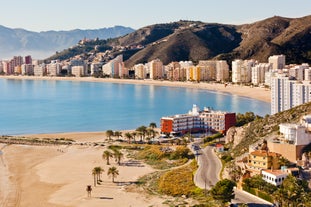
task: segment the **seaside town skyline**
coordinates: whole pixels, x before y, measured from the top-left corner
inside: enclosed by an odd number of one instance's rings
[[[293,59],[290,52],[275,49],[262,56],[265,60],[235,58],[220,55],[221,59],[187,57],[193,60],[165,61],[155,57],[142,59],[126,66],[127,54],[148,47],[140,42],[110,45],[110,49],[101,49],[96,37],[90,51],[86,51],[61,59],[33,59],[32,55],[18,55],[0,60],[0,87],[4,91],[1,97],[1,129],[5,132],[35,129],[41,133],[0,134],[0,206],[80,206],[140,206],[164,206],[214,206],[311,207],[311,65],[302,61],[311,59]],[[4,8],[16,8],[14,18],[11,9],[4,9],[0,13],[1,25],[41,32],[51,30],[93,29],[117,25],[129,26],[137,29],[144,26],[181,20],[188,20],[240,25],[273,16],[282,16],[287,18],[272,17],[283,21],[272,21],[273,26],[282,24],[283,38],[310,20],[311,16],[298,21],[298,26],[286,19],[310,15],[311,1],[303,0],[298,3],[290,0],[250,2],[246,0],[230,2],[224,0],[214,1],[195,0],[187,2],[161,0],[148,2],[140,0],[109,2],[94,0],[81,3],[74,0],[45,2],[34,0],[23,2],[14,0],[3,3]],[[247,24],[242,34],[252,38],[258,32],[258,38],[270,41],[255,46],[259,48],[275,44],[268,36],[263,38],[261,34],[268,33],[280,27],[266,27],[266,21],[252,34]],[[168,38],[161,38],[148,44],[155,50],[163,46]],[[86,37],[71,48],[82,47],[93,41]],[[192,22],[176,30],[203,28]],[[170,113],[180,106],[187,106],[190,110],[183,113]],[[310,40],[310,25],[300,31],[308,31],[301,42]],[[237,38],[223,28],[218,29],[231,40]],[[240,51],[254,52],[239,41]],[[254,113],[257,109],[260,113],[270,109],[272,113],[261,116]],[[150,122],[151,112],[159,119]],[[94,131],[93,125],[107,131]],[[298,48],[306,54],[310,54],[302,46]],[[251,109],[243,113],[237,113],[242,109]],[[192,43],[187,35],[183,40]],[[138,124],[137,128],[125,128],[133,125]],[[147,121],[149,125],[138,125]],[[201,36],[210,37],[206,32]]]

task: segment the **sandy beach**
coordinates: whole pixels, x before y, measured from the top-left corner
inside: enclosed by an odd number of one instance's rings
[[[82,145],[62,146],[44,146],[22,145],[7,145],[2,151],[3,162],[0,163],[0,206],[35,206],[56,207],[75,206],[79,207],[116,206],[163,206],[164,199],[152,196],[139,192],[129,192],[125,188],[129,182],[135,182],[140,177],[155,170],[143,163],[136,166],[118,166],[112,158],[111,165],[106,165],[105,160],[102,159],[102,154],[106,147],[104,146]],[[101,177],[103,183],[94,187],[93,182],[92,169],[98,166],[102,167],[104,171]],[[116,183],[112,182],[111,178],[107,176],[108,167],[116,166],[119,171],[119,176],[115,179]],[[93,188],[91,197],[87,197],[86,186],[91,184]],[[126,158],[121,161],[124,163],[130,161]]]
[[[111,165],[107,166],[102,158],[102,154],[107,146],[94,145],[93,142],[103,142],[106,138],[105,132],[73,132],[68,133],[24,135],[28,137],[43,138],[66,138],[75,140],[77,144],[69,146],[54,146],[10,145],[0,144],[0,206],[15,206],[26,207],[30,206],[61,207],[66,207],[70,206],[74,207],[121,206],[165,206],[165,198],[148,195],[145,193],[135,191],[130,193],[120,182],[125,183],[136,181],[140,177],[156,170],[143,163],[138,166],[118,166],[113,160]],[[4,76],[0,78],[17,79],[63,80],[76,81],[109,82],[128,84],[138,84],[153,85],[175,87],[184,87],[228,93],[255,99],[267,102],[270,102],[270,91],[263,88],[252,88],[245,86],[229,85],[226,87],[222,84],[179,82],[144,80],[106,79],[89,78],[38,77],[18,76]],[[98,166],[102,167],[105,171],[102,176],[103,184],[93,188],[92,197],[87,197],[86,186],[93,185],[92,169]],[[117,166],[120,175],[116,179],[117,183],[113,183],[107,175],[107,169],[112,166]],[[128,162],[127,157],[121,162]],[[123,135],[127,130],[123,131]]]

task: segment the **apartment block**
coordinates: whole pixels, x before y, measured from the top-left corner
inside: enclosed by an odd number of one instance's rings
[[[49,64],[47,64],[47,75],[52,76],[58,76],[60,74],[62,67],[60,63],[56,61],[51,61],[51,63]]]
[[[232,63],[232,82],[235,83],[250,83],[251,81],[251,74],[252,70],[251,68],[255,65],[255,61],[253,60],[234,60]]]
[[[44,64],[40,64],[42,65],[35,65],[34,68],[34,76],[42,76],[46,75],[46,68]]]
[[[21,74],[24,75],[33,75],[34,73],[34,68],[32,64],[22,64],[21,67]]]
[[[272,68],[272,64],[268,63],[260,63],[258,64],[257,64],[251,68],[251,80],[252,84],[257,85],[266,83],[265,82],[265,74],[269,72]]]
[[[145,64],[136,64],[134,67],[135,79],[145,79],[146,77],[146,69],[144,65]]]
[[[268,62],[272,64],[272,69],[283,69],[285,67],[286,63],[285,59],[285,55],[272,55],[274,56],[270,56],[268,59]]]
[[[218,60],[220,61],[216,61],[216,81],[222,82],[226,82],[229,81],[229,67],[226,61],[222,60]]]
[[[86,67],[84,66],[72,66],[71,69],[71,74],[75,76],[76,77],[81,77],[86,75]]]
[[[210,131],[214,132],[218,131],[219,132],[225,133],[228,129],[236,124],[236,118],[235,113],[231,113],[219,111],[215,111],[205,107],[201,112],[198,106],[194,105],[193,104],[193,108],[186,114],[182,114],[165,117],[161,117],[161,133],[173,133],[182,134],[198,132],[206,132]]]
[[[115,77],[119,78],[120,76],[120,67],[122,72],[122,67],[124,67],[123,60],[123,55],[118,55],[117,57],[112,60],[111,60],[106,64],[102,66],[102,70],[104,75],[109,75],[111,77]]]
[[[164,70],[163,64],[161,60],[157,59],[156,59],[154,60],[153,60],[148,63],[150,72],[150,79],[154,79],[154,80],[158,79],[162,79],[164,74],[163,70]]]
[[[248,161],[248,170],[254,173],[255,174],[260,174],[260,171],[264,169],[279,169],[280,167],[279,160],[281,156],[282,155],[278,153],[265,150],[255,150],[249,154]]]

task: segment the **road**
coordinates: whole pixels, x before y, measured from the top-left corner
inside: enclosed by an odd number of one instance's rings
[[[207,147],[203,149],[199,149],[197,152],[200,154],[196,155],[199,167],[194,177],[194,181],[195,185],[203,189],[205,189],[209,190],[213,186],[220,180],[219,176],[222,166],[221,162],[218,158],[213,150],[213,146],[207,146]]]
[[[194,177],[194,181],[195,185],[202,189],[207,189],[208,191],[212,187],[220,180],[219,176],[222,166],[221,162],[215,153],[212,146],[208,146],[203,149],[196,147],[196,151],[192,146],[192,150],[196,156],[199,167]],[[241,190],[235,189],[235,198],[231,202],[235,204],[242,203],[247,203],[251,207],[266,207],[273,206],[268,202],[263,200],[255,196],[249,194]],[[194,145],[199,146],[198,142],[193,144]]]

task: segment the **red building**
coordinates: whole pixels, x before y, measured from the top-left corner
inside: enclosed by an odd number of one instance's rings
[[[177,115],[166,117],[161,117],[161,133],[171,133],[184,134],[189,132],[193,133],[202,131],[203,132],[209,131],[216,132],[226,133],[226,132],[230,127],[235,126],[236,122],[236,117],[235,113],[231,113],[219,111],[215,111],[208,108],[204,108],[201,112],[195,104],[192,109],[188,114]]]

